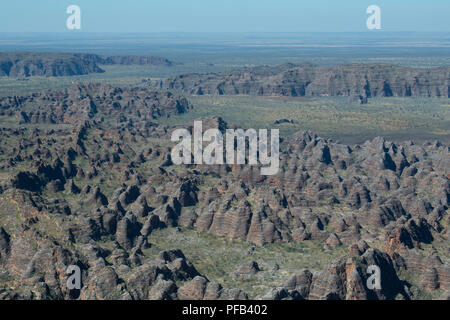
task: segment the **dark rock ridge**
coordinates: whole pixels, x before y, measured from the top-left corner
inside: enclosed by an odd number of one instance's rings
[[[128,123],[134,119],[149,120],[186,112],[191,107],[185,98],[168,92],[158,92],[143,88],[120,88],[98,83],[75,83],[68,89],[35,93],[25,96],[4,97],[0,99],[0,115],[15,115],[20,123],[41,123],[56,124],[80,122],[88,120],[114,116],[119,122]]]
[[[102,73],[105,71],[98,65],[131,65],[135,64],[140,65],[152,65],[171,66],[172,62],[164,58],[149,56],[103,56],[92,54],[66,53],[48,53],[26,52],[4,52],[0,54],[0,76],[18,77],[41,76],[64,76],[83,75],[91,73]]]
[[[134,55],[112,56],[103,56],[88,54],[73,54],[76,56],[80,57],[81,59],[89,61],[89,60],[101,65],[144,65],[167,66],[171,66],[175,63],[165,58],[153,56],[140,56]]]
[[[162,80],[153,81],[149,84],[154,88],[171,90],[175,89],[187,93],[197,95],[234,95],[238,94],[262,96],[349,96],[359,103],[367,103],[367,98],[380,96],[384,97],[399,96],[450,97],[450,67],[445,67],[429,69],[422,69],[382,64],[359,64],[328,66],[318,66],[310,64],[285,64],[280,66],[240,69],[229,73],[215,74],[185,74]]]

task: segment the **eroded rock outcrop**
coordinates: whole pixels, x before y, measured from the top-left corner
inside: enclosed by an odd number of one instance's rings
[[[368,97],[415,96],[449,97],[450,93],[448,89],[449,68],[419,69],[381,64],[359,64],[328,66],[318,66],[310,64],[283,64],[285,65],[249,68],[221,74],[186,74],[163,80],[152,81],[151,86],[160,89],[177,89],[190,94],[201,95],[232,95],[239,94],[265,96],[342,96],[357,97],[358,103],[365,103]]]

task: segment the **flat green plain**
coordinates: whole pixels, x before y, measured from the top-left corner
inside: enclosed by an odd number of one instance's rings
[[[396,141],[401,140],[413,140],[418,141],[439,139],[444,142],[450,142],[450,102],[444,98],[418,98],[414,97],[402,98],[394,97],[369,99],[369,103],[363,105],[351,103],[347,97],[325,97],[311,98],[230,96],[193,96],[188,98],[193,103],[194,109],[185,114],[160,121],[170,124],[182,124],[196,118],[210,116],[219,116],[229,123],[248,128],[255,128],[280,129],[281,136],[286,136],[300,130],[310,130],[322,136],[350,144],[359,143],[377,136],[383,136]],[[275,125],[275,121],[282,119],[293,120],[294,123]]]

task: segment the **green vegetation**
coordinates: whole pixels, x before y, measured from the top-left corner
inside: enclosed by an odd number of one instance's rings
[[[288,97],[213,96],[197,96],[189,98],[195,108],[188,113],[165,120],[160,120],[169,124],[182,124],[195,118],[209,116],[220,116],[229,123],[245,127],[260,128],[279,128],[282,135],[288,135],[300,130],[311,130],[324,137],[340,140],[345,143],[359,143],[379,135],[395,140],[428,140],[439,139],[443,141],[450,141],[450,105],[447,99],[431,98],[378,98],[370,99],[368,104],[363,105],[350,103],[347,97],[294,98]],[[295,124],[288,124],[274,125],[274,120],[285,119],[293,119]]]
[[[178,248],[182,250],[187,259],[191,261],[200,273],[206,276],[209,280],[218,282],[227,288],[240,288],[249,294],[250,298],[265,294],[269,290],[280,285],[286,281],[294,274],[303,269],[308,269],[312,271],[320,271],[330,261],[345,255],[347,249],[344,245],[331,251],[323,249],[323,244],[313,241],[270,244],[252,249],[253,244],[239,241],[233,241],[188,228],[182,228],[180,232],[173,228],[154,231],[147,239],[153,246],[144,252],[147,256],[155,256],[162,250],[173,248]],[[261,269],[256,275],[233,275],[239,266],[250,261],[256,261]],[[274,269],[277,264],[280,270]]]

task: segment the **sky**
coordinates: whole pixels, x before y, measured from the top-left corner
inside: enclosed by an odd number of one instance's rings
[[[450,0],[291,0],[120,0],[3,0],[0,9],[0,32],[356,32],[369,31],[366,26],[367,17],[366,8],[371,5],[378,5],[381,9],[381,30],[373,30],[369,32],[392,31],[450,32]],[[81,30],[68,30],[66,26],[67,15],[66,8],[70,5],[78,5],[81,9]]]

